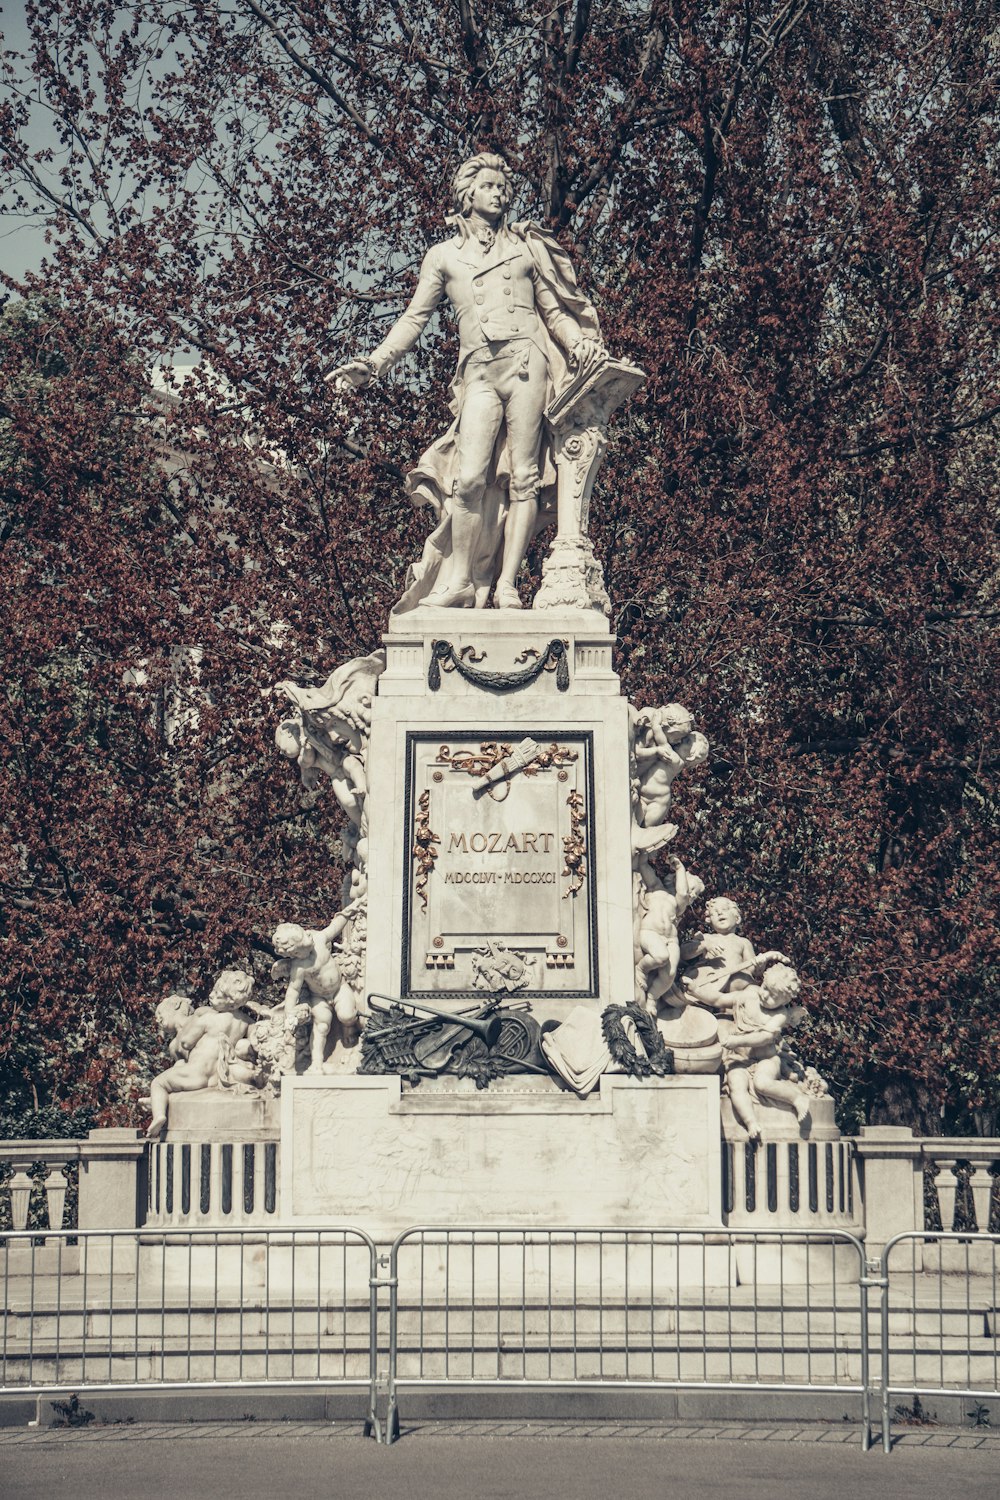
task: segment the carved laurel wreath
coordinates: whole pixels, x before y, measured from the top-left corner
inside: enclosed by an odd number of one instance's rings
[[[583,795],[579,790],[572,790],[567,797],[567,803],[570,809],[571,833],[563,838],[564,867],[562,871],[562,875],[570,877],[570,883],[563,896],[563,900],[575,894],[582,888],[586,875],[586,847],[585,826],[587,820]]]
[[[625,1006],[611,1004],[605,1008],[601,1019],[603,1035],[613,1060],[633,1077],[665,1076],[673,1073],[674,1058],[653,1018],[639,1005],[633,1002]],[[624,1023],[626,1019],[630,1020],[642,1045],[642,1052],[635,1046]]]

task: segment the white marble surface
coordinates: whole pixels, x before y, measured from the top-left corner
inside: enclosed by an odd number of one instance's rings
[[[527,990],[537,1019],[563,1019],[576,1000],[557,996],[583,993],[595,1007],[630,998],[633,986],[628,711],[611,663],[612,637],[602,617],[577,611],[526,612],[421,610],[406,617],[405,631],[396,621],[386,638],[387,662],[373,707],[367,766],[370,787],[368,861],[371,939],[367,962],[367,989],[386,995],[400,995],[404,972],[404,885],[413,829],[406,826],[407,778],[414,773],[407,734],[430,735],[424,744],[473,744],[500,739],[515,745],[528,735],[544,747],[561,737],[591,736],[593,808],[586,825],[587,844],[594,856],[587,891],[564,899],[563,860],[545,866],[561,882],[551,889],[539,886],[525,898],[523,887],[503,885],[504,900],[513,895],[510,917],[493,914],[489,889],[479,884],[461,888],[482,897],[482,939],[497,933],[516,950],[535,948],[544,982]],[[511,691],[494,692],[464,680],[457,671],[442,671],[438,690],[427,686],[432,644],[437,638],[486,656],[476,666],[489,671],[520,670],[525,650],[543,652],[552,639],[566,640],[570,686],[560,692],[555,672],[542,672],[534,682]],[[536,804],[542,776],[486,809],[502,829],[504,815],[544,817],[551,809]],[[581,984],[569,984],[572,973],[546,961],[546,948],[554,948],[560,935],[567,939],[559,951],[573,954]],[[506,860],[483,854],[478,862],[505,876],[533,863],[523,852]],[[450,968],[426,965],[430,993],[456,992]],[[431,826],[440,839],[438,863],[443,873],[453,827],[435,811]],[[418,934],[416,961],[426,962],[435,938],[450,936],[428,926]],[[545,825],[525,831],[557,833],[560,852],[567,828]],[[474,912],[464,917],[469,945],[478,922]],[[586,947],[592,925],[597,962]]]
[[[415,1224],[693,1226],[720,1224],[719,1081],[713,1077],[670,1078],[640,1083],[621,1077],[602,1078],[600,1091],[584,1101],[545,1082],[519,1090],[405,1089],[397,1076],[287,1079],[282,1095],[282,1215],[285,1220],[338,1224],[362,1223],[379,1238]]]

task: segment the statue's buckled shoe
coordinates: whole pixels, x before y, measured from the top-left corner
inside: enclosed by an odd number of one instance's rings
[[[422,603],[425,607],[464,608],[473,608],[475,604],[475,590],[473,585],[470,583],[458,588],[444,588],[436,590],[426,596]]]
[[[496,608],[521,610],[523,607],[521,599],[516,589],[512,585],[502,582],[497,584],[494,590],[493,601]]]

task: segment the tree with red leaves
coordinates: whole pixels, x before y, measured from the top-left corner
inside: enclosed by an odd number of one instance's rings
[[[619,671],[633,701],[685,701],[713,743],[712,759],[677,798],[685,863],[741,905],[752,937],[789,954],[808,979],[809,1049],[858,1116],[970,1127],[999,1104],[996,614],[998,58],[993,7],[894,0],[638,0],[634,3],[348,0],[143,1],[33,0],[27,44],[4,53],[0,132],[2,206],[49,225],[46,263],[11,290],[38,299],[3,325],[1,591],[6,644],[3,1037],[6,1079],[70,1105],[93,1095],[119,1120],[136,1094],[127,1066],[152,1048],[149,999],[171,985],[203,992],[224,963],[265,964],[274,917],[332,911],[338,887],[327,814],[306,808],[269,746],[272,681],[321,677],[343,658],[372,650],[427,526],[404,497],[402,475],[440,427],[454,349],[439,339],[351,404],[332,397],[322,376],[356,349],[373,347],[407,300],[423,246],[440,236],[451,171],[472,150],[500,151],[524,183],[518,207],[559,235],[598,305],[608,345],[650,373],[614,432],[591,519],[614,608]],[[148,416],[148,371],[187,352],[201,361]]]

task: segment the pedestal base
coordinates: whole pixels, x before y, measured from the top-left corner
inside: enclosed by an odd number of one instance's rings
[[[557,609],[592,609],[610,617],[611,609],[610,600],[604,584],[603,571],[589,539],[583,536],[574,538],[555,538],[542,566],[542,582],[533,604],[534,611]]]
[[[480,1093],[466,1080],[438,1079],[409,1090],[397,1076],[338,1078],[303,1077],[286,1080],[282,1101],[282,1219],[288,1224],[364,1225],[376,1240],[389,1239],[412,1224],[565,1227],[720,1226],[721,1222],[718,1079],[709,1077],[667,1078],[655,1082],[612,1076],[602,1077],[600,1091],[583,1101],[546,1079],[510,1081]]]

